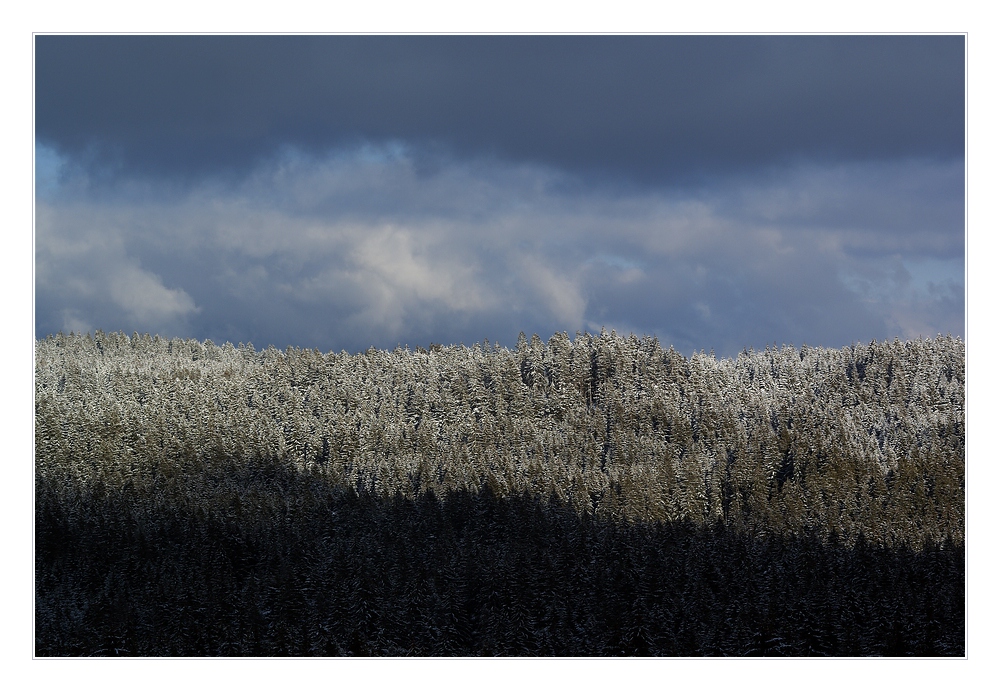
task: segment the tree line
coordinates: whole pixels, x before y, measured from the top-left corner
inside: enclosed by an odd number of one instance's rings
[[[520,338],[516,349],[479,345],[329,353],[98,332],[94,335],[60,334],[35,342],[35,653],[39,656],[408,656],[412,655],[737,656],[962,656],[965,651],[965,344],[951,337],[863,344],[837,349],[775,347],[725,360],[699,352],[686,357],[652,339],[605,333]]]

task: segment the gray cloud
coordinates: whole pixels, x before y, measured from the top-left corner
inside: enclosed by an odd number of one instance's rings
[[[723,186],[633,191],[575,184],[573,177],[554,168],[481,159],[454,161],[429,173],[405,147],[392,143],[340,151],[326,158],[305,157],[290,149],[238,181],[207,181],[194,188],[127,180],[97,185],[79,170],[39,193],[36,235],[36,323],[39,336],[62,329],[124,329],[284,346],[290,344],[336,350],[489,340],[512,345],[518,332],[594,331],[603,327],[653,334],[685,351],[714,348],[721,355],[774,342],[836,346],[858,341],[964,330],[963,206],[961,165],[930,161],[789,167],[759,180],[733,180]]]

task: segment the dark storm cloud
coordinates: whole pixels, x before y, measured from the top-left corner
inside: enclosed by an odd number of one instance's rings
[[[810,160],[833,162],[910,158],[959,159],[964,152],[964,36],[744,37],[651,36],[381,37],[40,36],[36,38],[36,138],[96,175],[140,174],[190,180],[205,174],[240,173],[290,147],[316,155],[365,142],[405,142],[418,169],[434,172],[456,157],[532,162],[582,174],[647,183],[702,179]]]

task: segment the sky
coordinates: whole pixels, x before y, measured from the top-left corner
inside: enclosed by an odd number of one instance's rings
[[[35,335],[101,330],[339,351],[487,341],[513,347],[519,335],[611,331],[653,336],[685,353],[703,349],[724,356],[777,344],[839,347],[862,341],[965,333],[965,37],[943,35],[893,36],[58,36],[35,37]]]

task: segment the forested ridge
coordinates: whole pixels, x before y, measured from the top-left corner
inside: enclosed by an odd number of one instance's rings
[[[521,337],[515,350],[486,344],[337,354],[98,332],[94,335],[57,335],[36,342],[36,646],[38,655],[294,654],[751,655],[962,655],[964,644],[965,343],[952,337],[864,344],[838,349],[776,347],[723,360],[698,352],[687,358],[651,339],[610,333]]]

